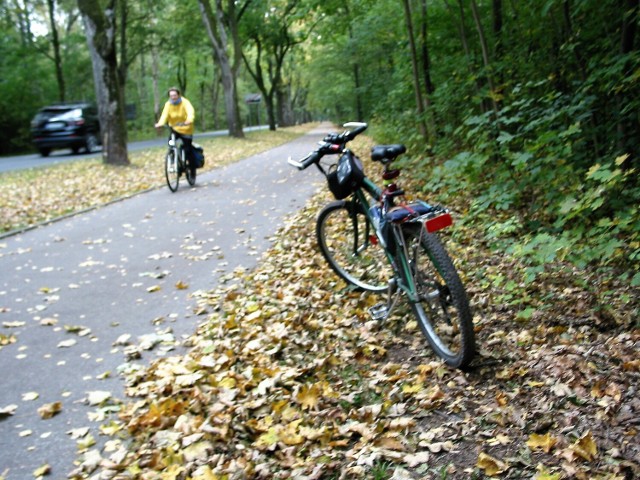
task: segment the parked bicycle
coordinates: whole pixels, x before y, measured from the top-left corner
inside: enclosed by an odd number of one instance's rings
[[[196,181],[196,166],[194,162],[186,156],[182,140],[177,132],[167,125],[170,132],[168,140],[168,150],[165,159],[165,173],[167,184],[170,190],[174,192],[178,189],[180,177],[183,173],[185,174],[189,185],[193,186]]]
[[[475,343],[472,316],[466,292],[453,263],[436,232],[452,224],[451,214],[446,208],[421,201],[406,203],[403,191],[395,182],[400,173],[399,169],[391,167],[391,163],[407,150],[402,144],[376,146],[372,148],[371,159],[384,165],[382,189],[365,176],[360,159],[345,145],[368,128],[366,123],[352,122],[343,125],[349,129],[340,134],[328,134],[321,143],[320,147],[298,162],[289,157],[289,163],[302,171],[314,163],[327,179],[329,187],[336,199],[324,207],[317,218],[316,231],[319,248],[331,268],[353,288],[387,294],[386,301],[371,308],[370,313],[374,319],[382,321],[389,317],[401,296],[406,297],[421,329],[435,353],[452,367],[463,368],[469,365],[475,353]],[[320,160],[329,155],[339,155],[338,160],[324,166]]]

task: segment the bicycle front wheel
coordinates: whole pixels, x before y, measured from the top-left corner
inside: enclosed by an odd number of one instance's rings
[[[403,229],[408,254],[409,270],[417,292],[417,299],[411,302],[411,307],[421,329],[435,353],[443,359],[449,366],[462,369],[469,365],[475,353],[475,343],[472,317],[466,292],[452,261],[437,235],[426,232],[422,226],[407,225]]]
[[[170,149],[167,154],[165,160],[165,174],[168,187],[173,193],[177,190],[179,182],[179,169],[178,160],[175,149]]]
[[[383,248],[377,241],[373,228],[359,203],[348,201],[337,201],[329,204],[319,214],[316,226],[316,235],[321,252],[331,268],[345,281],[359,290],[365,290],[377,292],[386,291],[393,272]]]

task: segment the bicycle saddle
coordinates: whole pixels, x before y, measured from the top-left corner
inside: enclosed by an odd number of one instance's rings
[[[380,161],[383,163],[389,163],[396,159],[399,155],[406,152],[406,147],[401,144],[394,144],[390,145],[382,145],[374,146],[371,151],[371,159],[374,161]]]

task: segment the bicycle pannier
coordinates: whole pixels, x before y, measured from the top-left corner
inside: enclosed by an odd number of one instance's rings
[[[340,157],[336,166],[328,173],[327,177],[329,188],[337,200],[344,199],[360,187],[364,178],[364,173],[362,165],[359,159],[350,152],[347,152]]]
[[[204,165],[205,161],[204,156],[203,147],[198,144],[194,143],[193,142],[192,147],[193,156],[196,166],[196,168],[202,168]]]

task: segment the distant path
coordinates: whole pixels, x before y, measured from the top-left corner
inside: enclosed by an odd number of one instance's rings
[[[43,157],[38,153],[15,156],[0,157],[0,173],[10,171],[41,167],[51,165],[99,157],[102,154],[100,150],[89,154],[84,152],[76,154],[73,154],[70,149],[53,150],[48,157]],[[127,147],[129,152],[162,146],[166,144],[166,136],[164,135],[155,139],[134,142],[130,142]],[[199,139],[211,137],[228,135],[228,130],[220,130],[198,133],[197,131],[194,136],[196,143]],[[268,129],[268,126],[244,127],[245,132]]]
[[[193,190],[183,180],[175,195],[164,187],[0,241],[0,335],[14,335],[16,342],[0,348],[1,383],[0,410],[16,404],[15,414],[0,417],[0,475],[7,480],[33,479],[33,472],[45,463],[52,467],[50,479],[64,479],[73,468],[77,453],[76,441],[66,432],[88,426],[99,444],[104,441],[90,415],[99,409],[86,403],[91,392],[105,391],[120,399],[125,398],[117,367],[126,363],[125,346],[116,343],[130,335],[129,343],[140,346],[144,334],[153,341],[171,334],[178,340],[191,335],[206,316],[195,316],[193,292],[210,290],[237,267],[253,268],[262,252],[270,245],[269,239],[289,214],[301,208],[323,180],[315,168],[300,172],[286,164],[287,157],[300,158],[312,150],[330,126],[326,124],[288,144],[199,176]],[[49,420],[41,419],[37,412],[39,406],[61,401],[62,411]],[[146,364],[166,352],[160,344],[134,362]]]

